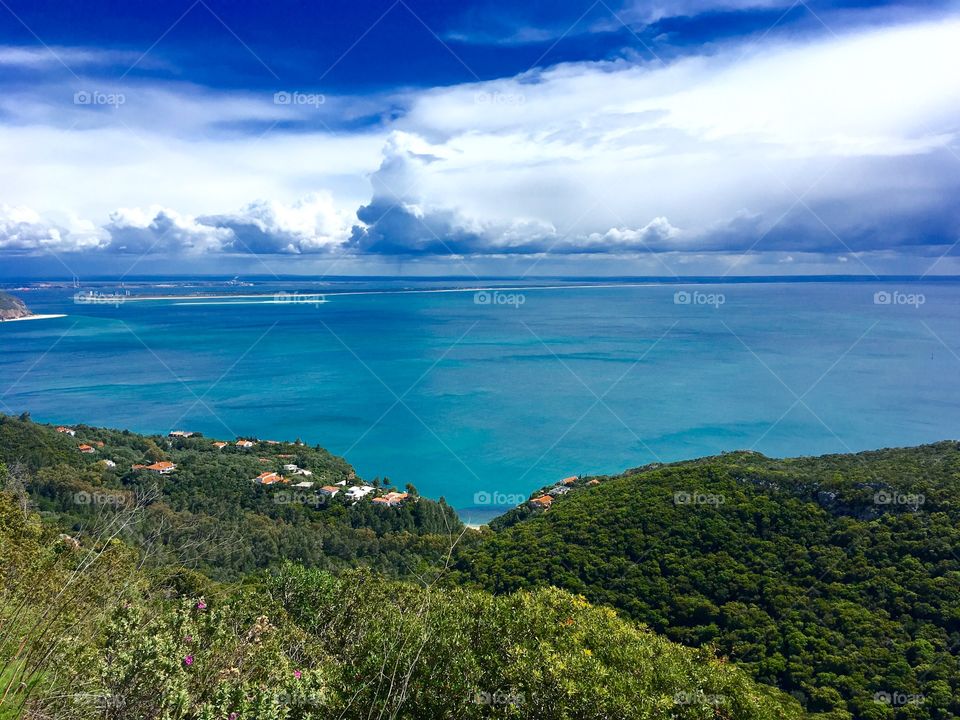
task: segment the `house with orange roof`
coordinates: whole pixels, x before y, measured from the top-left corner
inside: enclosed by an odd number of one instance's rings
[[[255,443],[249,440],[239,440],[235,443],[237,447],[247,449],[253,447]]]
[[[600,481],[597,479],[591,479],[587,484],[588,486],[592,486],[599,485]]]
[[[286,483],[287,481],[285,477],[275,472],[265,471],[252,480],[254,481],[252,482],[264,485],[269,485],[279,483]]]
[[[95,453],[96,449],[90,445],[84,444],[79,444],[78,449],[81,453],[88,454]]]
[[[68,434],[75,437],[76,431],[72,428],[67,427],[63,426],[58,426],[55,431],[59,433]]]
[[[221,450],[229,444],[221,441],[217,441],[212,443],[214,447],[215,447],[219,450]]]
[[[534,509],[541,509],[545,510],[550,508],[552,506],[553,498],[548,495],[543,495],[530,500],[528,504]]]
[[[383,496],[374,498],[373,502],[382,505],[393,507],[400,505],[409,497],[409,493],[402,493],[393,491],[387,493]]]
[[[320,488],[320,493],[331,498],[335,496],[340,492],[341,488],[336,486],[324,486]]]
[[[571,477],[564,478],[561,482],[562,484],[567,486],[572,485],[578,480],[578,476],[569,476]]]
[[[144,467],[143,469],[163,475],[169,474],[175,471],[177,467],[174,463],[167,461],[160,461]]]

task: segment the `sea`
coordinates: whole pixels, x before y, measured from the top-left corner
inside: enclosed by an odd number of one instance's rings
[[[772,456],[814,455],[917,444],[960,437],[960,280],[949,278],[736,278],[576,278],[527,280],[459,278],[244,278],[134,278],[117,281],[8,284],[4,289],[24,299],[34,312],[64,317],[0,323],[0,413],[29,412],[36,421],[100,425],[153,434],[185,429],[214,438],[300,439],[345,457],[364,479],[388,478],[399,487],[412,482],[423,496],[446,499],[468,523],[482,523],[525,500],[532,491],[568,476],[616,473],[652,462],[668,462],[748,448]]]

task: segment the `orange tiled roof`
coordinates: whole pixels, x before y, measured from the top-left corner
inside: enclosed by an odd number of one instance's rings
[[[561,482],[565,485],[571,485],[575,483],[578,478],[575,476],[569,476],[571,477],[564,478]]]
[[[548,507],[552,505],[553,499],[552,497],[545,495],[529,500],[530,504],[540,506],[546,506]]]
[[[168,461],[161,461],[150,465],[146,465],[144,469],[155,471],[160,471],[173,469],[177,466],[173,463]]]

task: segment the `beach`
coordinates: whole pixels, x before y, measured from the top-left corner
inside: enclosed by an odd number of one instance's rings
[[[6,319],[0,319],[0,323],[19,322],[17,321],[37,320],[52,319],[66,317],[66,314],[36,314],[18,318]]]

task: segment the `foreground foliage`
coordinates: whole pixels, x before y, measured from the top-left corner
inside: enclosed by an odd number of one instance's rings
[[[803,716],[796,701],[749,679],[739,668],[714,658],[709,651],[684,648],[567,592],[553,588],[498,597],[479,591],[386,580],[365,569],[339,575],[287,565],[271,573],[248,577],[242,585],[222,585],[190,572],[139,567],[137,556],[106,529],[83,538],[60,537],[19,506],[11,495],[0,493],[0,540],[3,583],[0,599],[0,676],[3,680],[0,718],[211,720],[291,720],[301,718],[594,718],[789,719]],[[122,521],[138,523],[137,510]]]

